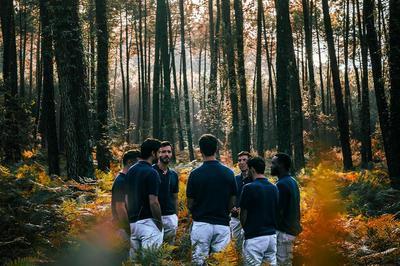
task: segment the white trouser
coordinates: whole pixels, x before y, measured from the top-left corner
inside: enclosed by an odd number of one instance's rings
[[[293,253],[293,243],[294,245],[295,236],[279,231],[277,231],[277,261],[278,265],[292,265]]]
[[[236,246],[238,247],[242,247],[244,236],[244,232],[243,230],[239,219],[234,217],[231,217],[230,223],[230,227],[232,235],[232,238],[236,240]]]
[[[261,265],[264,261],[268,261],[269,265],[275,266],[277,262],[276,256],[277,246],[277,238],[276,234],[272,234],[274,235],[269,235],[261,236],[245,240],[243,245],[243,249],[244,265]]]
[[[134,223],[130,223],[131,236],[130,239],[131,246],[130,251],[130,256],[133,260],[137,252],[141,248],[145,249],[150,248],[158,248],[161,246],[163,239],[163,231],[160,231],[151,218],[140,220]]]
[[[178,225],[178,218],[176,214],[171,214],[173,215],[168,215],[162,216],[162,220],[164,229],[164,241],[166,241],[172,245],[175,240],[175,238]]]
[[[197,265],[203,265],[209,254],[212,253],[221,251],[229,244],[230,238],[230,227],[222,225],[216,225],[203,222],[198,222],[194,221],[192,227],[191,233],[192,255],[192,264]]]

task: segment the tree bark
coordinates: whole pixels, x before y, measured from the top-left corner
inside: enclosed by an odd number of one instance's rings
[[[52,7],[55,12],[53,21],[54,25],[54,33],[56,57],[59,73],[65,123],[65,147],[67,163],[67,174],[71,178],[81,182],[81,177],[93,177],[93,168],[91,150],[89,143],[88,116],[88,98],[83,56],[83,49],[78,11],[79,1],[75,0],[53,0]]]
[[[185,109],[185,115],[186,129],[188,144],[190,162],[195,159],[194,154],[192,137],[192,133],[190,115],[189,97],[188,86],[186,66],[186,62],[185,41],[185,29],[184,4],[184,0],[179,0],[180,22],[180,27],[181,47],[181,51],[183,76],[184,103]]]
[[[352,163],[350,143],[349,134],[349,129],[348,118],[343,102],[343,97],[339,74],[339,70],[336,55],[332,30],[328,1],[326,0],[322,0],[325,30],[326,32],[326,37],[328,45],[328,52],[331,65],[331,71],[333,80],[337,117],[338,124],[340,136],[340,139],[342,150],[344,169],[349,170],[353,168],[353,163]]]
[[[18,128],[14,116],[12,112],[16,110],[18,87],[18,83],[16,45],[14,14],[14,6],[12,0],[0,0],[1,9],[0,10],[1,26],[3,42],[3,74],[5,97],[5,110],[6,108],[5,118],[8,122],[5,130],[12,134],[18,135]],[[21,157],[20,148],[17,142],[18,140],[10,136],[4,140],[4,147],[5,163],[13,163],[19,161]]]
[[[238,103],[237,86],[236,81],[235,60],[234,55],[232,34],[231,29],[230,8],[230,4],[229,0],[222,0],[222,4],[221,8],[222,10],[222,14],[224,42],[224,49],[226,54],[228,69],[229,94],[232,112],[232,123],[231,142],[232,156],[233,162],[237,162],[237,154],[239,151],[239,146],[240,136]]]
[[[361,107],[360,111],[361,127],[361,168],[367,168],[370,161],[372,161],[371,134],[370,117],[369,89],[368,82],[368,46],[366,41],[366,37],[364,24],[361,23],[361,16],[359,8],[359,4],[358,0],[357,1],[357,11],[358,33],[360,39],[362,72],[361,89]]]
[[[288,153],[290,156],[291,152],[291,124],[290,101],[290,94],[288,84],[289,75],[287,66],[289,62],[287,35],[288,35],[287,31],[289,20],[288,18],[289,14],[289,5],[288,0],[283,0],[281,1],[276,1],[276,11],[277,15],[276,28],[277,28],[276,35],[276,69],[277,79],[276,83],[277,97],[276,101],[277,109],[277,129],[278,151]]]
[[[314,135],[317,134],[318,129],[317,124],[317,117],[316,94],[316,87],[314,73],[313,53],[312,36],[312,15],[309,13],[312,12],[312,6],[310,9],[308,0],[302,0],[303,13],[305,40],[308,68],[309,79],[308,82],[310,102],[309,103],[310,116],[311,128]]]
[[[256,116],[256,127],[257,129],[256,134],[257,136],[256,149],[259,156],[264,157],[264,125],[263,104],[262,81],[261,63],[262,55],[261,45],[262,27],[263,5],[262,0],[257,0],[257,37],[256,60],[256,74],[256,107],[257,111]]]
[[[393,150],[392,149],[393,141],[391,137],[389,109],[385,93],[381,60],[381,49],[379,45],[374,22],[374,0],[364,0],[363,4],[364,20],[367,32],[366,36],[370,54],[374,86],[380,125],[382,133],[384,148],[390,177],[391,176],[391,172],[396,171],[393,167],[393,161],[398,154],[392,154]]]
[[[245,69],[244,51],[243,30],[243,9],[241,0],[234,0],[235,19],[236,25],[236,41],[238,60],[237,64],[237,68],[238,82],[240,90],[240,115],[241,137],[241,149],[246,151],[250,151],[251,140],[250,137],[249,118],[247,98],[246,76]]]
[[[96,152],[97,150],[96,156],[98,163],[98,168],[103,171],[107,171],[110,167],[110,159],[111,155],[109,150],[108,137],[108,105],[109,83],[108,76],[109,78],[108,68],[109,64],[108,55],[108,39],[107,16],[107,0],[95,0],[96,8],[96,26],[97,48],[97,113]]]
[[[40,0],[40,18],[43,30],[42,33],[42,45],[43,75],[43,104],[41,110],[42,114],[40,118],[44,120],[45,131],[44,134],[47,144],[47,153],[49,170],[49,174],[53,174],[60,175],[59,160],[59,155],[57,135],[57,131],[55,111],[54,92],[53,60],[53,35],[50,22],[49,9],[48,11],[49,4],[49,0]]]
[[[400,98],[400,0],[391,0],[389,6],[390,11],[389,22],[389,60],[390,82],[391,116],[391,131],[392,136],[400,136],[400,106],[398,102]],[[392,178],[392,186],[395,188],[400,189],[400,161],[399,157],[400,151],[400,142],[393,137],[393,141],[391,143],[394,155],[396,155],[393,159],[390,174]]]

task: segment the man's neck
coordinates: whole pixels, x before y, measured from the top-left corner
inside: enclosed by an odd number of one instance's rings
[[[241,172],[242,176],[242,179],[244,179],[248,177],[248,170],[243,171]]]
[[[126,174],[128,171],[130,167],[130,165],[128,166],[124,166],[122,170],[121,169],[121,173]]]
[[[138,161],[143,161],[148,163],[151,164],[153,163],[153,159],[154,158],[150,157],[147,159],[141,159]]]
[[[203,156],[203,161],[215,161],[216,160],[216,156],[214,155],[210,156]]]
[[[253,180],[257,179],[261,179],[266,178],[263,174],[256,174],[253,176]]]
[[[168,170],[168,164],[165,164],[159,161],[158,162],[157,164],[158,168],[159,168],[164,171]]]
[[[290,175],[288,171],[282,173],[280,173],[278,177],[278,178],[282,178],[286,176]]]

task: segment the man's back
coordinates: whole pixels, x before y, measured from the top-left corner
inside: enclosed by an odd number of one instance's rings
[[[192,216],[194,221],[200,222],[204,222],[212,224],[229,225],[229,205],[231,197],[236,195],[237,188],[233,172],[228,168],[215,160],[210,161],[206,161],[199,167],[191,172],[188,182],[187,189],[187,197],[193,199]]]
[[[120,172],[115,179],[112,186],[112,198],[111,203],[112,215],[114,219],[118,220],[116,208],[116,202],[125,202],[125,193],[126,195],[125,188],[125,182],[126,174]]]
[[[300,194],[297,182],[292,176],[288,175],[287,176],[281,177],[276,184],[278,188],[279,192],[279,213],[277,221],[277,230],[296,236],[302,231],[300,224]]]
[[[128,199],[128,215],[130,223],[136,222],[136,221],[152,217],[152,216],[149,204],[149,195],[152,194],[157,196],[159,188],[160,182],[160,178],[157,172],[148,162],[144,161],[140,161],[130,168],[125,179],[126,185],[126,191]]]
[[[241,197],[240,207],[247,210],[247,215],[246,222],[243,227],[245,234],[245,238],[247,239],[265,235],[271,235],[276,233],[276,213],[278,205],[278,191],[275,185],[274,185],[264,178],[256,178],[253,182],[248,184],[243,187],[242,198]]]

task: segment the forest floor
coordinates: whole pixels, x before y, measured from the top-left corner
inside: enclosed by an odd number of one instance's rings
[[[123,260],[129,246],[118,235],[111,221],[111,212],[110,207],[112,182],[119,169],[118,163],[113,163],[110,173],[96,172],[97,179],[84,184],[80,184],[62,177],[51,177],[46,174],[44,157],[39,151],[25,151],[24,162],[12,167],[0,166],[0,260],[0,264],[13,265],[130,265]],[[300,185],[303,232],[297,238],[294,253],[294,265],[331,265],[400,264],[400,193],[390,188],[386,172],[382,165],[376,164],[373,170],[357,170],[345,173],[341,171],[341,159],[340,152],[334,148],[317,152],[308,156],[307,167],[296,176]],[[178,154],[174,168],[179,174],[180,183],[179,200],[179,225],[176,246],[163,245],[161,249],[145,253],[140,259],[142,265],[190,265],[190,243],[185,195],[186,182],[189,172],[200,163],[196,162],[188,163],[187,154]],[[209,265],[240,265],[242,259],[233,242],[222,252],[214,255],[208,260]],[[221,153],[221,161],[238,171],[237,167],[233,166],[226,153]],[[113,147],[114,158],[119,159],[125,147]],[[273,154],[266,152],[266,159]]]

